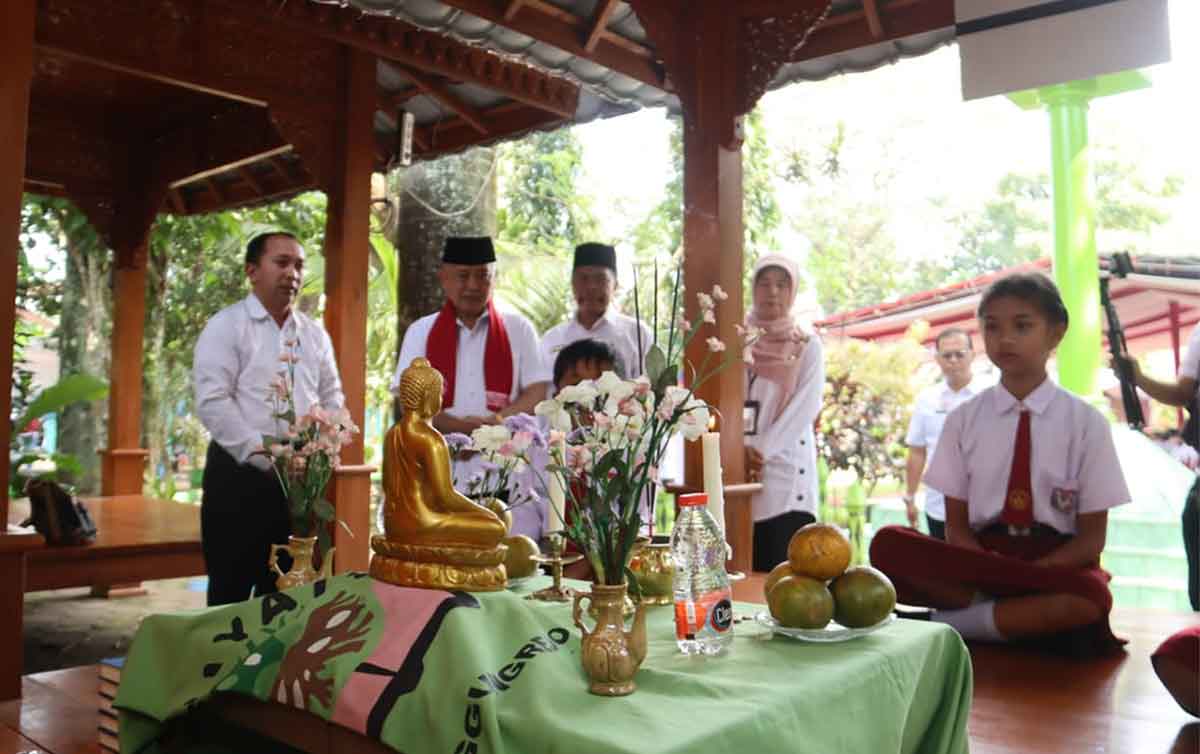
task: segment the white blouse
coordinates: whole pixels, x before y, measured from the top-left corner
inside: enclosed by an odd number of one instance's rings
[[[756,523],[792,511],[816,513],[819,493],[816,450],[813,426],[820,411],[825,381],[822,343],[816,335],[811,335],[800,357],[800,373],[797,390],[784,407],[778,419],[772,421],[781,398],[781,391],[776,383],[749,373],[747,377],[747,401],[758,401],[757,433],[745,435],[745,444],[762,452],[765,459],[762,478],[763,490],[752,497],[752,514]]]

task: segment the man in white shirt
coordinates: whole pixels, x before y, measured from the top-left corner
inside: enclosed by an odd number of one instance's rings
[[[906,472],[906,491],[903,497],[910,526],[916,529],[918,516],[915,499],[927,461],[932,456],[948,414],[979,391],[971,384],[972,374],[971,367],[974,355],[970,335],[960,328],[946,328],[935,339],[936,360],[945,380],[922,391],[917,398],[906,438],[908,453]],[[924,498],[926,520],[930,536],[945,540],[945,507],[944,496],[936,490],[927,487]]]
[[[197,415],[211,435],[204,474],[201,516],[203,549],[209,578],[208,605],[228,604],[249,598],[252,586],[256,595],[275,591],[274,576],[267,568],[269,546],[286,543],[291,527],[287,503],[267,455],[261,453],[264,435],[281,436],[287,427],[274,417],[269,388],[287,365],[281,362],[281,353],[296,353],[293,394],[297,416],[306,414],[315,404],[331,410],[343,407],[344,399],[331,341],[321,325],[293,308],[303,275],[305,252],[295,237],[281,231],[257,235],[247,246],[244,266],[253,291],[244,299],[222,310],[209,320],[194,350],[193,380]]]
[[[528,319],[518,313],[496,306],[492,300],[496,257],[490,237],[450,237],[445,242],[439,279],[447,298],[442,310],[416,320],[405,332],[391,389],[397,391],[401,374],[416,357],[426,357],[443,375],[446,386],[442,412],[433,419],[434,426],[441,432],[469,434],[481,425],[501,423],[506,417],[521,413],[532,414],[534,406],[545,397],[550,375],[539,348],[536,333]]]
[[[575,249],[572,277],[572,286],[577,308],[571,319],[550,329],[542,338],[542,348],[546,364],[553,364],[558,353],[564,347],[582,339],[592,339],[608,344],[617,355],[617,373],[622,377],[631,379],[643,374],[645,354],[654,340],[650,328],[636,319],[615,311],[612,305],[616,289],[616,255],[613,246],[597,243],[583,243]]]

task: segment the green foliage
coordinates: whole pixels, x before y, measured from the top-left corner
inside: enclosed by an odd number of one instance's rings
[[[15,424],[16,428],[23,428],[35,419],[51,413],[57,413],[67,406],[76,402],[95,401],[106,397],[108,393],[108,382],[86,374],[72,374],[61,379],[56,383],[42,391],[25,409],[24,413],[18,418]]]
[[[868,494],[880,479],[901,477],[905,465],[904,438],[915,393],[911,377],[923,359],[922,347],[913,339],[905,338],[895,342],[878,343],[849,339],[830,339],[825,342],[826,381],[824,406],[818,420],[817,440],[819,457],[826,461],[830,470],[851,470],[866,487]]]
[[[543,333],[552,327],[567,320],[573,308],[573,294],[570,275],[571,264],[569,260],[558,254],[539,252],[530,255],[506,269],[500,278],[499,287],[506,302],[530,320],[537,332]],[[501,243],[501,256],[507,256]]]
[[[596,240],[598,228],[588,197],[579,193],[577,183],[582,173],[582,147],[571,128],[561,128],[548,132],[537,132],[502,147],[500,159],[505,167],[504,202],[498,213],[498,238],[529,247],[571,251],[579,243]]]

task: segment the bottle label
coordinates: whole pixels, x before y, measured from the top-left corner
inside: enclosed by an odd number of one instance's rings
[[[718,636],[727,633],[732,627],[733,614],[730,589],[724,588],[705,593],[694,600],[676,601],[675,606],[675,616],[676,636],[678,640],[691,640],[708,636]]]

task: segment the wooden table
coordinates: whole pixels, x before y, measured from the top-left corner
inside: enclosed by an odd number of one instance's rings
[[[97,524],[97,540],[91,545],[47,547],[33,529],[16,526],[29,516],[28,499],[11,500],[9,510],[9,536],[0,539],[14,543],[9,549],[21,564],[6,569],[11,594],[5,599],[0,618],[0,700],[20,696],[22,668],[23,592],[78,587],[103,587],[114,584],[202,575],[206,572],[200,542],[200,506],[136,495],[90,498],[83,501]]]
[[[83,501],[97,524],[98,534],[93,545],[50,547],[28,552],[24,592],[77,587],[105,586],[111,584],[204,575],[205,571],[200,539],[200,506],[137,495],[88,498]],[[13,527],[29,516],[28,499],[11,501],[8,523]]]

